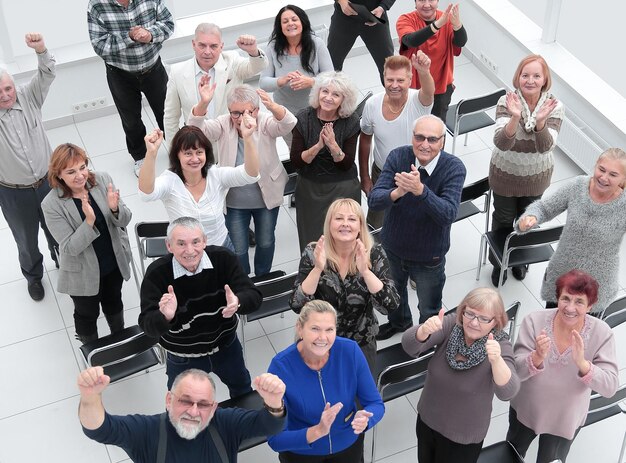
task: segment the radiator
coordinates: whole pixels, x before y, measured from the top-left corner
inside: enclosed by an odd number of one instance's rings
[[[571,111],[567,111],[567,116],[563,119],[557,142],[558,147],[584,171],[588,174],[592,173],[599,154],[609,147],[599,136],[575,115]]]

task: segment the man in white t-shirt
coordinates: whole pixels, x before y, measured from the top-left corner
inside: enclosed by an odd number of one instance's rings
[[[430,113],[434,98],[435,84],[430,72],[431,59],[419,50],[410,60],[403,56],[393,56],[386,58],[384,66],[384,81],[385,91],[371,97],[366,103],[361,120],[361,132],[359,140],[359,163],[362,189],[367,196],[376,182],[390,151],[399,146],[411,145],[414,122],[419,117]],[[367,222],[376,229],[382,227],[384,211],[368,211]],[[420,90],[410,89],[413,67],[418,74],[422,85]],[[374,138],[373,160],[371,176],[369,166],[372,138]]]

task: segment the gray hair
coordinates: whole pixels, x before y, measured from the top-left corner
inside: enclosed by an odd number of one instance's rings
[[[255,89],[249,85],[245,84],[242,84],[235,86],[228,92],[227,99],[227,106],[230,107],[234,103],[251,103],[255,108],[259,108],[259,97]]]
[[[446,126],[442,119],[437,116],[431,114],[427,114],[421,116],[414,120],[413,127],[414,129],[416,125],[423,120],[434,120],[440,124],[441,126],[441,136],[445,135],[446,133]]]
[[[202,33],[207,34],[213,34],[218,35],[221,40],[222,35],[222,31],[216,24],[212,23],[199,23],[195,30],[195,38],[197,38],[198,34]]]
[[[330,313],[334,316],[336,321],[337,316],[337,312],[335,308],[329,303],[325,301],[321,300],[313,300],[306,303],[302,308],[300,312],[296,323],[301,327],[309,320],[311,313]]]
[[[171,242],[173,231],[177,226],[192,230],[198,229],[202,232],[203,236],[205,235],[203,227],[201,223],[197,219],[190,217],[181,217],[176,219],[169,224],[167,228],[167,241]]]
[[[622,174],[626,176],[626,152],[620,148],[612,147],[604,151],[598,158],[596,163],[603,159],[609,159],[619,161],[622,167]]]
[[[194,368],[186,370],[177,375],[172,384],[170,391],[175,390],[182,380],[187,377],[190,376],[196,379],[205,379],[209,381],[215,395],[216,388],[215,383],[212,377],[207,373],[205,371]]]
[[[319,95],[320,91],[323,87],[334,86],[344,98],[338,110],[339,117],[346,118],[350,116],[355,110],[357,106],[358,90],[351,78],[343,72],[339,71],[327,71],[317,75],[315,79],[315,83],[311,90],[309,97],[309,105],[316,109],[319,107]]]
[[[11,80],[13,81],[13,77],[12,76],[8,71],[7,67],[4,65],[0,63],[0,79],[7,77]]]

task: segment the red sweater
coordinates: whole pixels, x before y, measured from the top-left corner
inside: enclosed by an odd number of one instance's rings
[[[461,48],[453,44],[454,31],[452,25],[449,21],[434,35],[427,40],[417,48],[408,48],[402,44],[402,39],[405,34],[412,33],[424,28],[428,25],[419,15],[416,10],[402,15],[397,20],[396,27],[400,43],[400,47],[399,54],[409,58],[419,50],[425,53],[431,60],[430,72],[435,82],[435,94],[442,94],[446,92],[446,87],[453,82],[453,58],[461,54]],[[412,68],[412,79],[411,88],[419,89],[421,86],[416,70]],[[436,19],[440,18],[444,12],[438,10],[436,13]]]

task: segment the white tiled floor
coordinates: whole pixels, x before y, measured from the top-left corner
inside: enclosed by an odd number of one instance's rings
[[[0,362],[4,372],[0,385],[0,463],[60,462],[69,463],[87,461],[98,463],[129,461],[122,450],[93,443],[82,434],[76,414],[78,397],[75,379],[80,367],[74,335],[72,313],[73,307],[69,296],[54,292],[57,273],[49,257],[44,261],[48,271],[44,281],[47,297],[38,304],[29,298],[19,270],[15,245],[5,222],[0,217],[0,242],[5,243],[0,259],[0,281],[3,304],[0,328]],[[48,131],[52,145],[70,141],[85,147],[91,156],[93,167],[111,174],[134,215],[132,225],[138,221],[167,219],[161,203],[144,203],[139,200],[130,156],[125,152],[123,132],[117,114]],[[475,279],[480,233],[485,225],[481,216],[455,224],[452,230],[452,247],[447,257],[447,281],[443,297],[446,307],[454,307],[470,289],[480,285],[489,285],[490,267],[485,268],[478,283]],[[377,430],[377,459],[382,463],[402,463],[416,460],[414,425],[419,392],[387,403],[387,413]],[[105,404],[112,413],[158,413],[163,411],[166,380],[163,367],[115,383],[105,392]],[[294,314],[289,313],[284,318],[276,316],[246,325],[247,362],[253,375],[264,371],[273,355],[293,341]],[[572,448],[570,462],[616,462],[626,423],[626,417],[620,416],[581,431]],[[492,129],[485,129],[469,136],[467,147],[457,143],[457,153],[466,164],[468,183],[486,176],[492,142]],[[275,267],[289,271],[296,270],[299,256],[295,223],[295,211],[283,205],[278,220]],[[524,282],[510,278],[501,291],[506,304],[518,300],[522,302],[522,315],[542,307],[539,291],[544,265],[534,265]],[[457,58],[455,101],[461,98],[485,93],[495,88],[465,57]],[[370,56],[364,55],[348,59],[344,70],[355,78],[362,92],[382,90]],[[507,427],[507,405],[495,400],[493,418],[485,445],[504,439]],[[125,316],[127,324],[136,323],[140,305],[133,280],[124,285]],[[580,169],[558,152],[553,183],[564,181],[580,173]],[[276,455],[264,444],[241,455],[240,462],[264,462],[277,461]],[[622,380],[626,379],[626,333],[623,327],[617,334]],[[157,170],[162,171],[167,166],[165,151],[160,154]],[[218,400],[226,398],[226,388],[218,384]],[[152,115],[146,112],[144,118],[149,128],[154,126]],[[626,289],[626,273],[622,272],[620,280],[622,291]],[[382,343],[381,347],[399,341],[398,336]],[[621,247],[622,262],[626,264],[626,246]],[[107,333],[106,323],[101,319],[100,332]],[[527,461],[533,461],[535,451],[532,447]],[[416,306],[415,296],[411,294],[412,306]]]

